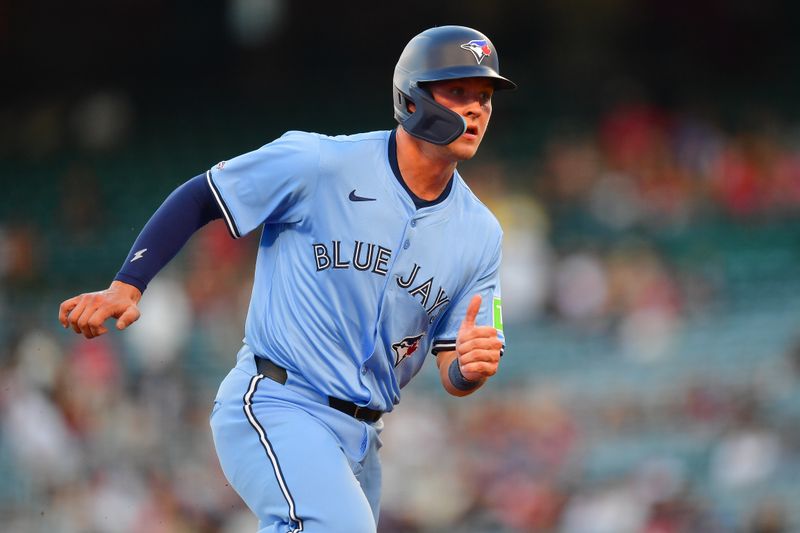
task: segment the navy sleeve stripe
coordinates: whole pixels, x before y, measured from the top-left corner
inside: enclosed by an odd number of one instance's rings
[[[431,352],[434,355],[438,355],[439,352],[446,351],[452,351],[456,349],[456,340],[452,339],[443,339],[439,340],[435,340],[432,347]],[[505,349],[505,345],[503,345],[500,351],[500,355],[503,356]]]
[[[239,239],[241,235],[236,226],[230,211],[212,180],[210,169],[206,173],[207,182],[222,213],[228,229],[231,235],[235,239]]]
[[[432,355],[438,355],[439,352],[446,351],[452,351],[456,349],[456,339],[440,339],[434,341],[431,351]]]

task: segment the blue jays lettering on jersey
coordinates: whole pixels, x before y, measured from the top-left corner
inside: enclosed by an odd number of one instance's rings
[[[264,224],[257,260],[252,296],[245,327],[245,341],[252,351],[303,377],[316,391],[388,412],[400,399],[400,390],[420,369],[428,352],[454,349],[456,336],[472,294],[483,295],[478,324],[494,324],[493,299],[501,297],[498,278],[502,232],[493,214],[474,196],[456,171],[448,195],[439,203],[418,209],[391,167],[392,132],[384,131],[336,137],[293,131],[259,149],[230,160],[209,170],[207,176],[232,235],[237,238]]]

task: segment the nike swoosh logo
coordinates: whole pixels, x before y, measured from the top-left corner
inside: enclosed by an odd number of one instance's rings
[[[356,195],[356,189],[354,189],[350,192],[349,196],[349,200],[355,202],[370,201],[374,201],[377,199],[375,198],[369,198]]]

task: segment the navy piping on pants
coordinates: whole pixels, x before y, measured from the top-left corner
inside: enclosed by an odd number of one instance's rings
[[[260,374],[253,377],[251,381],[248,389],[243,399],[244,404],[243,408],[246,416],[251,426],[255,429],[259,436],[260,441],[266,452],[272,465],[274,473],[284,497],[289,507],[289,516],[292,521],[297,524],[297,527],[289,531],[289,533],[298,533],[303,531],[303,523],[301,519],[296,516],[295,503],[282,474],[278,460],[266,435],[265,431],[252,412],[252,397],[256,390],[259,382],[265,378],[264,374]]]

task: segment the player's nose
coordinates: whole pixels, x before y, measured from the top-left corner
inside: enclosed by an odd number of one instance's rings
[[[480,117],[482,113],[482,111],[479,106],[470,106],[467,111],[467,115],[471,117]]]
[[[476,118],[481,116],[483,113],[483,107],[481,101],[479,97],[474,97],[476,98],[471,98],[463,110],[463,114],[468,117],[472,117]]]

